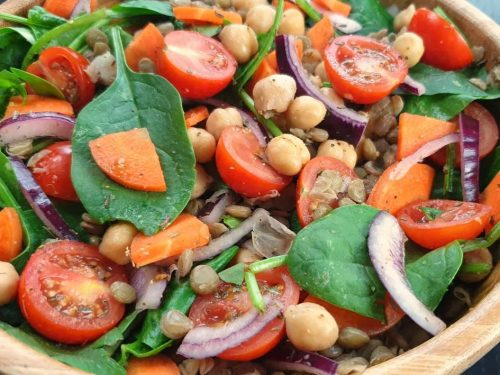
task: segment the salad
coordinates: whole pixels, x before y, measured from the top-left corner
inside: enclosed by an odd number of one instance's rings
[[[441,332],[471,304],[470,293],[492,271],[500,229],[500,153],[498,125],[488,109],[488,100],[500,98],[500,67],[484,68],[484,47],[471,45],[441,8],[385,8],[376,0],[205,0],[132,0],[101,7],[89,0],[46,0],[43,7],[34,6],[25,17],[0,13],[11,26],[0,29],[0,273],[0,328],[35,349],[71,366],[95,374],[355,374],[390,359]]]

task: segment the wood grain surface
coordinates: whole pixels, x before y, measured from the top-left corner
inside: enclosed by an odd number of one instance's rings
[[[387,362],[368,369],[365,375],[419,375],[423,374],[442,375],[459,375],[500,342],[500,264],[497,264],[493,272],[483,284],[474,299],[475,304],[467,314],[440,334],[417,347]],[[418,0],[414,1],[382,0],[387,5],[397,4],[403,6],[412,2],[418,5],[431,7],[440,5],[465,33],[473,45],[481,45],[485,47],[488,68],[500,62],[500,26],[464,0]],[[83,375],[87,373],[69,367],[31,349],[0,330],[0,374],[13,375]],[[32,6],[40,4],[44,0],[8,0],[0,6],[0,11],[23,15]]]

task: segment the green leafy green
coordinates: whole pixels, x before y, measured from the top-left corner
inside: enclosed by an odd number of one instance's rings
[[[337,208],[326,216],[310,224],[298,233],[288,254],[287,262],[290,273],[296,282],[309,293],[333,304],[355,312],[364,316],[384,320],[383,306],[376,302],[384,298],[385,291],[377,276],[369,257],[366,241],[370,224],[379,211],[369,206],[354,205]]]
[[[427,207],[423,206],[418,208],[421,212],[423,212],[425,217],[430,221],[434,220],[442,214],[443,212],[442,210],[432,207]]]
[[[114,13],[121,17],[141,16],[148,15],[158,15],[170,17],[174,17],[173,16],[172,8],[169,2],[149,0],[133,0],[131,1],[123,2],[113,7],[112,9]]]
[[[365,35],[385,29],[392,31],[393,27],[393,21],[391,16],[381,4],[379,0],[345,0],[345,2],[350,4],[352,8],[349,18],[354,20],[361,24],[363,28],[357,33],[360,34]]]
[[[0,118],[3,116],[7,107],[11,97],[15,95],[20,95],[26,97],[27,93],[24,85],[21,80],[16,77],[13,73],[3,69],[0,73]]]
[[[213,37],[219,34],[222,28],[223,27],[217,26],[195,26],[194,29],[194,31],[196,31],[204,35],[209,37]]]
[[[64,24],[69,21],[63,18],[46,11],[42,6],[36,6],[31,8],[28,13],[27,24],[34,34],[36,39],[40,38],[44,34],[50,30],[54,28]]]
[[[486,187],[500,171],[500,145],[498,145],[493,151],[492,153],[482,160],[480,164],[480,187],[483,191]]]
[[[448,120],[454,117],[475,99],[470,97],[470,96],[458,94],[439,94],[431,96],[405,96],[405,101],[404,112],[432,117],[443,120]]]
[[[500,222],[497,222],[485,238],[477,238],[472,240],[464,241],[460,241],[462,247],[463,253],[468,252],[480,249],[481,248],[490,248],[495,242],[499,240],[500,236]]]
[[[436,172],[431,193],[431,199],[447,199],[462,200],[461,174],[459,170],[453,167],[452,172],[451,180],[448,176],[449,186],[452,190],[445,191],[445,187],[444,178],[445,174],[440,170],[436,170]]]
[[[88,232],[81,227],[82,218],[82,214],[85,213],[85,210],[81,204],[74,202],[67,201],[54,199],[51,199],[52,202],[61,216],[71,229],[76,233],[81,241],[88,242],[90,235]]]
[[[14,68],[11,68],[11,72],[17,76],[20,79],[30,85],[30,86],[36,94],[44,96],[50,96],[55,97],[61,99],[65,99],[64,95],[59,88],[52,83],[42,78],[30,73],[29,72]]]
[[[225,282],[240,285],[242,284],[244,279],[245,267],[243,263],[239,263],[235,265],[220,272],[219,273],[219,277]]]
[[[156,75],[135,73],[127,67],[123,53],[123,48],[118,28],[113,28],[112,33],[118,70],[115,82],[102,94],[85,107],[78,116],[73,136],[72,181],[83,205],[92,217],[102,222],[120,219],[131,222],[140,230],[148,235],[156,233],[168,222],[172,222],[183,210],[190,198],[195,180],[195,160],[193,151],[186,132],[181,101],[178,92],[163,78]],[[165,193],[144,192],[125,188],[109,179],[96,164],[91,155],[88,145],[90,141],[106,134],[130,130],[139,127],[147,128],[152,141],[156,147],[168,188]]]
[[[454,177],[455,173],[455,168],[456,150],[454,144],[449,144],[446,151],[447,155],[446,162],[443,168],[444,179],[443,182],[443,190],[445,194],[445,198],[452,194],[455,189],[454,185],[455,181]]]
[[[26,41],[26,36],[19,32],[14,28],[6,28],[4,29],[0,29],[0,70],[21,66],[24,57],[30,47],[30,42]]]
[[[296,211],[294,210],[291,215],[290,218],[290,228],[293,232],[298,233],[302,228]]]
[[[492,268],[492,265],[487,263],[466,263],[468,264],[463,264],[459,271],[462,273],[466,273],[481,274],[490,272]]]
[[[237,227],[241,224],[242,220],[234,217],[230,215],[224,215],[222,218],[223,223],[228,227],[228,228],[233,229]]]

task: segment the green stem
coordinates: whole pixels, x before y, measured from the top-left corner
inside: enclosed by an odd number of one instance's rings
[[[280,255],[282,256],[277,256],[259,261],[253,263],[249,265],[249,270],[254,273],[258,273],[279,267],[285,264],[287,255]]]
[[[83,32],[68,45],[68,47],[76,51],[80,50],[84,45],[86,41],[86,36],[89,30],[93,28],[97,28],[98,29],[106,25],[111,21],[107,19],[102,19],[91,25]]]
[[[453,180],[455,164],[455,156],[456,158],[455,145],[451,144],[447,146],[447,160],[445,165],[443,169],[444,174],[443,189],[446,198],[453,190]]]
[[[30,26],[30,23],[27,18],[22,17],[6,13],[0,13],[0,19],[10,22],[18,23],[26,26]]]
[[[262,295],[256,278],[254,273],[250,272],[245,272],[245,281],[250,298],[255,308],[260,311],[264,311],[265,305],[264,300]]]
[[[255,116],[259,122],[266,126],[267,130],[271,133],[271,135],[275,137],[283,134],[281,130],[278,127],[271,119],[267,119],[262,116],[256,111],[253,100],[245,90],[241,90],[238,92],[243,102],[247,107]]]
[[[469,273],[478,274],[487,273],[491,271],[492,267],[492,265],[487,263],[469,263],[467,264],[463,264],[460,270],[461,273]]]
[[[498,222],[491,230],[488,234],[486,238],[478,238],[473,240],[465,241],[461,241],[462,249],[464,253],[476,250],[482,248],[488,248],[492,246],[496,241],[500,239],[500,222]]]
[[[322,19],[322,15],[315,9],[312,6],[307,0],[295,0],[295,4],[303,11],[307,14],[312,21],[317,22]]]

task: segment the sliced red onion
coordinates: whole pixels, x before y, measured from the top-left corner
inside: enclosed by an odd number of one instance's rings
[[[403,231],[395,217],[385,211],[380,211],[370,225],[368,237],[368,249],[371,261],[380,280],[394,300],[405,313],[417,324],[422,328],[434,336],[446,328],[446,324],[441,320],[418,299],[413,292],[407,278],[405,267],[405,249],[404,245],[406,238]]]
[[[259,254],[266,258],[287,254],[291,246],[296,234],[283,224],[271,216],[267,216],[262,220],[256,222],[253,227],[252,232],[252,248]]]
[[[217,191],[208,199],[207,199],[205,204],[200,210],[198,214],[199,219],[206,224],[211,224],[219,222],[225,212],[225,208],[233,203],[235,199],[234,194],[230,191],[226,189],[222,189]]]
[[[391,181],[392,180],[398,180],[404,177],[410,168],[414,165],[420,162],[425,158],[433,154],[445,146],[452,143],[456,143],[460,141],[460,138],[458,134],[454,133],[445,136],[441,138],[436,139],[425,144],[412,154],[406,157],[400,161],[392,171],[389,177]]]
[[[136,291],[137,297],[136,306],[136,310],[141,310],[156,309],[160,306],[163,294],[166,288],[168,277],[159,277],[164,273],[161,268],[153,265],[147,265],[137,269],[133,269],[132,273],[131,284]]]
[[[479,121],[461,112],[459,115],[460,140],[461,168],[461,178],[462,184],[463,200],[467,202],[478,202],[479,198],[479,130],[480,132]]]
[[[71,138],[75,122],[74,118],[55,112],[37,112],[39,113],[20,114],[0,121],[0,147],[13,143],[40,137],[53,137],[67,140]]]
[[[91,0],[79,0],[75,6],[71,14],[70,18],[72,19],[80,15],[85,14],[89,14],[91,11]]]
[[[404,80],[400,85],[400,88],[408,93],[418,96],[424,95],[426,91],[426,89],[424,85],[418,81],[413,79],[410,75],[407,75]]]
[[[299,350],[294,347],[289,342],[273,350],[272,352],[265,357],[265,364],[272,369],[279,370],[303,372],[316,375],[334,375],[338,366],[337,362],[327,357],[314,352],[306,352]]]
[[[199,261],[209,259],[219,254],[226,249],[234,245],[250,233],[257,222],[264,220],[270,216],[269,212],[261,208],[257,208],[250,217],[245,220],[236,228],[229,231],[214,239],[207,245],[193,249],[193,255],[194,261]]]
[[[362,29],[362,25],[356,21],[348,18],[341,14],[333,12],[325,8],[320,6],[316,3],[308,1],[312,7],[324,16],[327,16],[331,21],[336,29],[340,30],[343,34],[352,34],[357,32]]]
[[[15,175],[19,183],[22,193],[35,213],[46,226],[49,231],[59,239],[79,240],[77,235],[66,223],[50,200],[35,180],[33,176],[22,160],[16,157],[8,156]]]
[[[328,131],[331,138],[344,140],[356,146],[361,138],[368,122],[368,118],[366,114],[362,114],[344,106],[340,106],[324,95],[320,91],[309,79],[301,64],[300,60],[297,55],[295,45],[295,38],[290,35],[280,35],[276,37],[276,50],[279,69],[281,73],[289,75],[295,79],[297,86],[297,95],[307,95],[315,98],[323,102],[327,109],[327,114],[320,127]]]
[[[258,334],[266,325],[281,314],[282,306],[269,295],[265,295],[264,300],[266,304],[265,312],[261,314],[256,308],[252,307],[249,311],[237,318],[224,324],[208,325],[204,325],[198,326],[187,333],[178,349],[176,353],[187,358],[201,359],[215,356],[228,349],[233,348]]]

